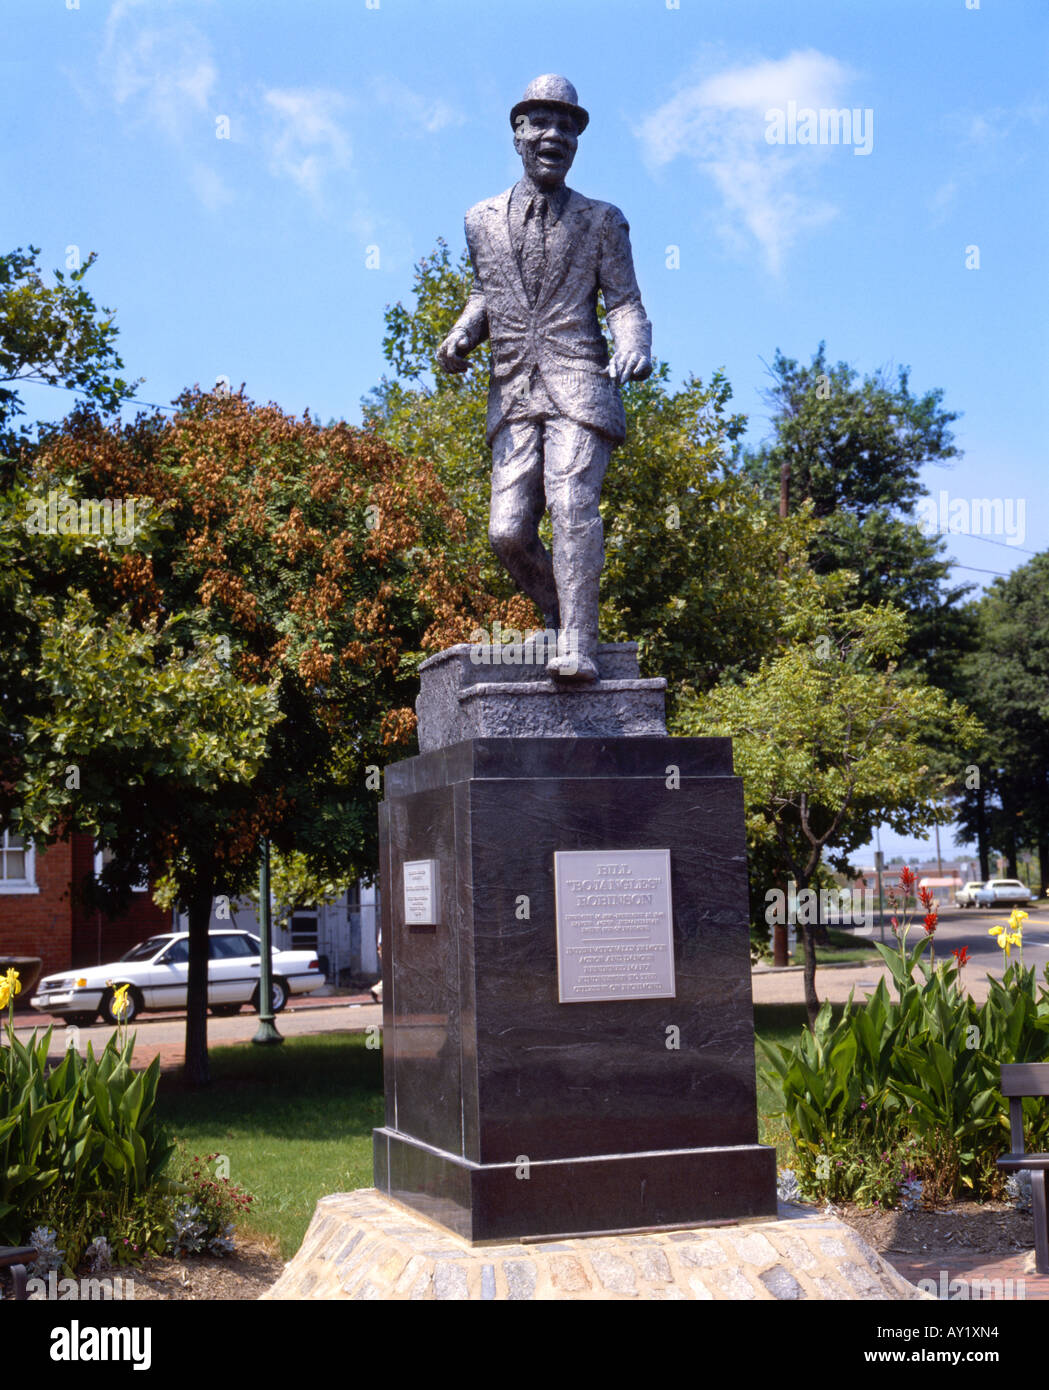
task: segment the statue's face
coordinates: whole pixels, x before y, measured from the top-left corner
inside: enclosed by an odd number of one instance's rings
[[[525,172],[539,187],[556,188],[563,183],[572,164],[577,147],[578,133],[575,119],[569,112],[550,107],[536,107],[518,118],[514,144],[522,159]]]

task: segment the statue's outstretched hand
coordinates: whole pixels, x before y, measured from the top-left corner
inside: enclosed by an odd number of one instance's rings
[[[652,373],[652,362],[650,357],[642,351],[635,350],[621,353],[616,352],[608,367],[609,375],[620,384],[633,380],[644,380]]]
[[[462,373],[468,370],[470,364],[465,356],[470,349],[469,339],[464,334],[453,332],[441,344],[437,352],[437,358],[440,365],[444,370],[455,373]]]

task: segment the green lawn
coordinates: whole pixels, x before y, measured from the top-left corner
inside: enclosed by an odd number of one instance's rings
[[[282,1046],[214,1048],[210,1054],[213,1085],[203,1093],[183,1090],[174,1078],[162,1078],[157,1108],[175,1135],[185,1142],[191,1154],[221,1153],[229,1156],[229,1181],[255,1194],[250,1230],[276,1239],[285,1260],[299,1248],[319,1196],[372,1185],[372,1129],[383,1124],[381,1051],[366,1049],[364,1034],[336,1034],[286,1040]]]
[[[881,959],[876,950],[873,937],[863,937],[848,931],[839,931],[832,928],[828,930],[830,948],[817,945],[816,952],[817,964],[842,964],[851,963],[864,964],[868,962],[879,963]],[[799,965],[804,963],[804,952],[799,943],[792,958],[792,963]]]
[[[211,1050],[212,1086],[205,1092],[184,1091],[173,1077],[162,1078],[157,1107],[175,1135],[195,1154],[227,1154],[231,1181],[256,1195],[248,1232],[275,1240],[284,1259],[290,1258],[300,1245],[320,1196],[372,1185],[372,1129],[383,1122],[381,1052],[365,1048],[365,1034],[334,1034],[286,1040],[281,1047],[225,1047]],[[757,1005],[754,1018],[761,1037],[785,1043],[805,1025],[803,1005]],[[790,1143],[782,1121],[770,1117],[771,1094],[758,1075],[759,1139],[777,1147],[780,1164],[787,1161]]]

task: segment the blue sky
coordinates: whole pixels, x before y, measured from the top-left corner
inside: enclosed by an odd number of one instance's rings
[[[360,399],[382,376],[383,307],[409,295],[413,264],[443,237],[459,253],[464,209],[519,176],[507,112],[535,74],[565,72],[591,114],[569,183],[625,209],[656,350],[678,379],[724,367],[755,441],[765,433],[765,365],[777,349],[806,361],[825,338],[829,355],[867,371],[906,363],[916,391],[942,387],[964,458],[928,471],[927,485],[963,518],[971,498],[997,499],[1009,528],[976,519],[950,543],[960,579],[983,583],[1049,546],[1045,451],[1049,430],[1049,277],[1046,272],[1049,5],[1037,0],[878,0],[533,0],[527,5],[466,0],[1,0],[0,92],[6,137],[0,150],[0,246],[40,245],[46,268],[64,265],[69,247],[100,254],[87,282],[100,302],[117,310],[122,355],[145,400],[164,403],[194,381],[209,387],[220,376],[288,410],[360,420]],[[772,111],[794,109],[860,111],[870,144],[771,144]],[[32,416],[56,419],[68,406],[62,393],[26,391]]]

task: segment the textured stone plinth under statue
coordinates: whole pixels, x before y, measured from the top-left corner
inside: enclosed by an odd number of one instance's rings
[[[261,1297],[268,1300],[453,1301],[731,1301],[874,1300],[931,1301],[932,1296],[911,1285],[852,1229],[839,1220],[783,1207],[779,1219],[719,1228],[472,1247],[369,1189],[321,1198],[302,1246],[275,1285]]]
[[[666,682],[662,679],[640,679],[636,643],[602,644],[595,650],[599,679],[586,683],[557,682],[548,676],[543,663],[535,660],[536,640],[515,643],[454,646],[430,658],[420,666],[421,693],[417,703],[419,745],[423,753],[471,738],[666,735],[664,710]]]

